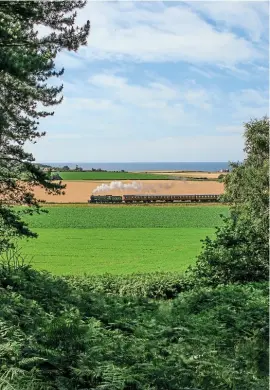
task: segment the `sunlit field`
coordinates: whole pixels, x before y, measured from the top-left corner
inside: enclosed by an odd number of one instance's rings
[[[214,233],[214,228],[222,223],[220,214],[227,214],[227,208],[223,206],[163,207],[138,207],[134,206],[126,207],[82,207],[78,206],[58,207],[47,207],[49,213],[26,217],[30,227],[39,234],[39,237],[22,243],[23,253],[35,268],[49,270],[56,274],[99,274],[106,273],[123,274],[135,272],[170,271],[184,271],[190,264],[194,264],[197,255],[201,248],[201,240]]]

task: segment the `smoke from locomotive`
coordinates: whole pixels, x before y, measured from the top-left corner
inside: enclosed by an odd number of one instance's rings
[[[150,192],[155,193],[159,190],[164,189],[169,189],[172,187],[172,183],[158,183],[158,182],[154,184],[144,184],[140,182],[136,181],[134,181],[131,183],[124,183],[120,181],[112,181],[111,183],[107,184],[103,183],[95,188],[92,192],[94,194],[101,193],[105,193],[109,192],[113,190],[133,190],[137,192],[142,190],[146,193]]]
[[[140,182],[136,182],[134,181],[131,183],[124,183],[120,181],[113,181],[109,184],[104,184],[104,183],[98,186],[93,190],[93,194],[95,194],[99,192],[103,193],[112,190],[126,190],[131,189],[136,191],[140,191],[143,187],[143,186]]]

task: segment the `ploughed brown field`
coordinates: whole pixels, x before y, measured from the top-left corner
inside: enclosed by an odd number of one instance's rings
[[[199,182],[193,181],[158,180],[135,181],[143,185],[141,190],[128,189],[118,190],[109,190],[105,192],[97,192],[96,195],[107,194],[113,195],[136,194],[170,194],[174,195],[183,194],[222,194],[224,190],[224,186],[223,183],[212,181]],[[35,188],[35,194],[38,199],[48,202],[63,203],[76,203],[87,202],[94,189],[98,186],[104,183],[109,185],[111,181],[63,181],[63,184],[66,184],[65,195],[52,195],[46,194],[42,188],[38,187]],[[133,182],[125,180],[125,184]]]
[[[166,176],[170,176],[195,178],[199,178],[216,179],[222,174],[225,175],[228,173],[224,172],[206,172],[188,171],[184,172],[180,171],[148,171],[144,173],[159,174],[166,174]]]

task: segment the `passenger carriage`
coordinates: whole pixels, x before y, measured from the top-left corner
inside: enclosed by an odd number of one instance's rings
[[[214,194],[191,194],[169,195],[159,195],[153,194],[155,195],[145,194],[132,194],[130,195],[117,196],[109,195],[92,195],[88,201],[88,203],[98,203],[96,204],[105,203],[124,203],[128,204],[135,203],[153,203],[160,202],[158,203],[189,202],[218,202],[220,195]]]

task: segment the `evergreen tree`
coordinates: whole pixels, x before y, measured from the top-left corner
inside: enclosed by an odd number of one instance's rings
[[[75,51],[82,45],[86,45],[90,27],[89,21],[82,27],[75,27],[76,10],[84,7],[86,1],[52,1],[48,2],[32,1],[0,1],[0,238],[0,250],[8,246],[12,236],[35,236],[25,225],[17,212],[10,206],[16,204],[24,204],[31,206],[26,212],[39,211],[38,201],[34,198],[33,187],[37,185],[41,186],[47,191],[58,194],[65,188],[59,183],[51,182],[47,174],[36,164],[33,155],[25,151],[25,143],[30,142],[34,143],[45,134],[38,131],[39,120],[53,114],[45,109],[61,103],[63,86],[51,86],[47,83],[51,78],[62,76],[64,69],[57,70],[54,61],[57,54],[64,49]],[[46,35],[41,37],[37,30],[41,27],[46,27],[50,32]]]

